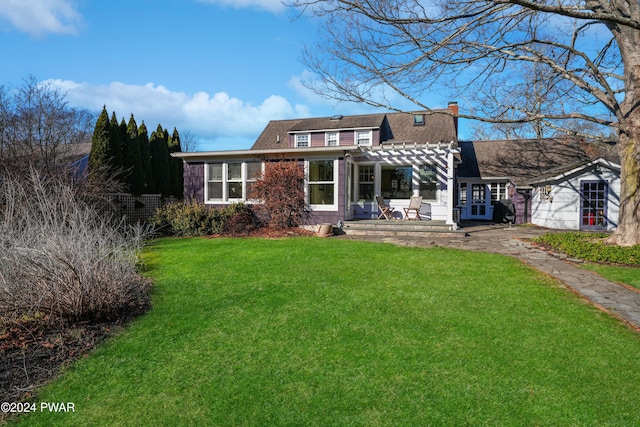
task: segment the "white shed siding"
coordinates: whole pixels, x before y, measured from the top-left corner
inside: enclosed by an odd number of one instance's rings
[[[587,171],[561,180],[548,183],[551,187],[551,198],[547,200],[540,200],[540,186],[535,190],[532,202],[532,223],[549,228],[575,230],[580,230],[580,209],[581,205],[580,192],[582,181],[604,181],[608,182],[607,207],[608,229],[612,229],[617,226],[619,210],[620,181],[619,174],[607,168],[600,168],[600,172],[592,171]]]

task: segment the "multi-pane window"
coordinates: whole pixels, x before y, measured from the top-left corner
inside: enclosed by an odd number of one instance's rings
[[[471,190],[472,194],[471,209],[471,214],[475,216],[484,216],[486,213],[486,184],[472,184]]]
[[[490,185],[491,199],[491,205],[495,205],[497,201],[507,199],[507,187],[506,183],[492,183],[488,185]]]
[[[466,206],[467,204],[467,183],[460,183],[459,186],[458,198],[458,202],[459,206]]]
[[[426,165],[420,165],[419,170],[419,179],[420,177],[419,190],[420,195],[426,200],[437,200],[437,166],[432,164],[428,164]]]
[[[547,186],[541,186],[539,189],[539,195],[540,201],[551,201],[552,199],[551,193],[552,189],[553,188],[549,185],[545,185]]]
[[[359,200],[373,200],[374,196],[374,165],[360,165],[358,169],[359,195]]]
[[[296,134],[295,137],[296,143],[296,147],[309,147],[310,145],[310,134]]]
[[[607,229],[607,202],[608,184],[603,181],[582,181],[581,186],[581,229]]]
[[[309,203],[312,205],[331,205],[335,204],[334,160],[319,160],[317,161],[309,161],[309,170],[308,174],[309,178],[308,185]]]
[[[372,136],[372,132],[370,131],[356,131],[356,144],[359,145],[364,145],[366,146],[371,145]]]
[[[250,185],[260,177],[262,168],[261,162],[257,161],[249,162],[238,162],[220,163],[210,163],[206,165],[205,179],[206,181],[206,201],[211,202],[223,202],[243,200],[251,198],[250,191]]]
[[[337,146],[339,145],[338,132],[327,132],[326,135],[326,145],[329,146]]]
[[[241,199],[243,196],[242,190],[243,186],[242,179],[242,163],[228,163],[227,166],[227,199]]]
[[[213,164],[208,164],[207,177],[207,200],[222,200],[223,196],[223,163],[215,163]]]

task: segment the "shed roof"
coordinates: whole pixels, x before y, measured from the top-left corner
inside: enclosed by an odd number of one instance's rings
[[[596,158],[601,157],[616,161],[616,156],[611,147],[587,143],[573,138],[548,138],[540,139],[501,140],[487,141],[465,141],[459,142],[462,162],[458,169],[458,176],[462,178],[509,178],[518,186],[527,186],[531,180],[546,174],[553,169],[564,167],[582,162],[587,163]]]

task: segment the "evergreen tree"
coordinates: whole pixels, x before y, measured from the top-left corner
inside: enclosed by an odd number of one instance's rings
[[[165,196],[171,195],[171,182],[169,162],[168,137],[168,132],[164,131],[160,123],[156,130],[152,134],[149,141],[150,157],[150,161],[153,172],[154,180],[156,191]]]
[[[109,144],[109,150],[110,164],[112,169],[119,174],[118,176],[122,182],[123,158],[122,152],[123,136],[121,133],[119,123],[117,119],[115,111],[112,114],[110,123]]]
[[[132,113],[127,127],[126,134],[126,139],[127,145],[125,161],[126,166],[129,171],[128,180],[130,190],[133,194],[138,195],[142,194],[145,190],[144,174],[140,149],[138,127],[133,115]]]
[[[103,109],[96,122],[93,135],[88,167],[89,173],[89,179],[96,182],[104,178],[110,167],[110,124],[106,106],[103,106]]]
[[[144,191],[146,193],[155,193],[156,191],[153,172],[151,165],[151,161],[148,130],[143,120],[138,130],[138,141],[140,149],[142,169],[143,173]]]
[[[171,181],[171,195],[178,198],[182,198],[184,190],[183,179],[183,163],[182,159],[170,157]],[[182,152],[180,136],[176,128],[174,127],[173,133],[169,142],[168,149],[169,147],[169,153]]]

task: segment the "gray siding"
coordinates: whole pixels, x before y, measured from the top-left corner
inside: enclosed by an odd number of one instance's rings
[[[184,199],[186,202],[193,201],[201,203],[204,203],[204,162],[199,162],[197,163],[184,163]]]

